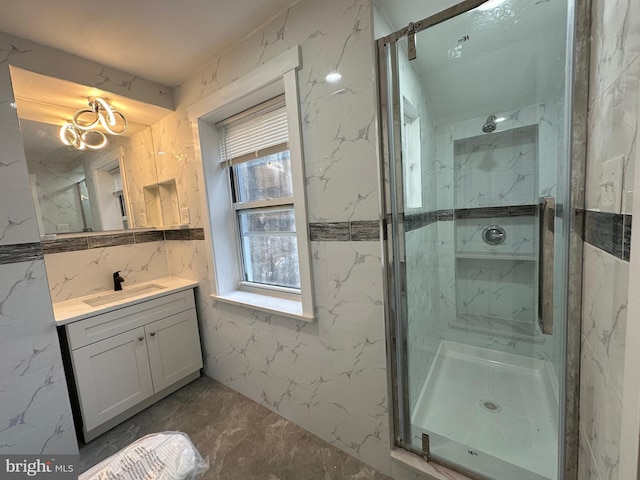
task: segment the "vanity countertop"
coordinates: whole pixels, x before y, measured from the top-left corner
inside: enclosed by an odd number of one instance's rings
[[[54,316],[56,325],[64,325],[100,314],[123,308],[139,302],[154,299],[169,294],[197,287],[199,282],[173,277],[165,277],[146,282],[124,286],[122,291],[118,292],[106,291],[72,299],[66,301],[53,303]],[[86,302],[92,302],[94,306]]]

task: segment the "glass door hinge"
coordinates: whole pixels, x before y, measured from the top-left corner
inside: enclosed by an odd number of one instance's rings
[[[409,23],[408,30],[408,60],[413,60],[417,58],[416,45],[415,30],[414,23]]]
[[[430,448],[430,442],[429,435],[423,432],[422,437],[422,454],[423,458],[427,461],[431,461]]]

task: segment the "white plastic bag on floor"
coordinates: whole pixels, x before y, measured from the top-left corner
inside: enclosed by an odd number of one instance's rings
[[[208,460],[203,458],[185,433],[179,432],[161,432],[143,437],[118,452],[90,469],[79,476],[79,480],[194,480],[210,467]]]

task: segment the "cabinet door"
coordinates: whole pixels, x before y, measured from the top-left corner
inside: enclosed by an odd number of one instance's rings
[[[203,366],[196,313],[194,309],[186,311],[149,324],[145,326],[152,377],[155,392],[162,390],[186,376],[198,370]]]
[[[144,327],[138,328],[72,351],[73,364],[84,425],[86,432],[94,428],[132,407],[153,394],[153,388],[147,350]]]

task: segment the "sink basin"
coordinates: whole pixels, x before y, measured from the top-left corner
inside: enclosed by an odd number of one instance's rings
[[[156,292],[165,289],[166,287],[154,284],[144,285],[144,286],[125,288],[123,290],[110,293],[97,295],[87,299],[83,300],[83,302],[93,307],[97,307],[119,301],[124,300],[144,294]]]

